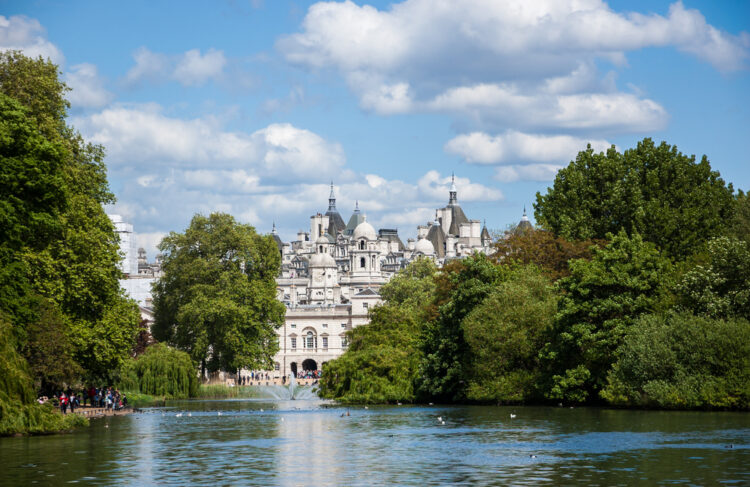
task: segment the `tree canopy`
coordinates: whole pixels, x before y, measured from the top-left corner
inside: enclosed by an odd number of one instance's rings
[[[229,370],[234,371],[242,368],[271,369],[272,357],[278,348],[275,329],[283,323],[285,308],[276,298],[275,279],[280,270],[280,257],[276,245],[271,237],[258,235],[252,226],[237,223],[231,215],[213,212],[210,216],[195,215],[184,233],[172,232],[161,241],[159,248],[163,254],[162,269],[163,275],[154,286],[153,293],[155,313],[155,322],[152,329],[154,337],[188,353],[192,360],[208,371]]]
[[[595,153],[590,146],[565,168],[561,169],[545,195],[537,193],[534,216],[539,224],[559,236],[574,240],[604,239],[608,233],[616,234],[622,229],[630,235],[637,233],[675,258],[682,259],[697,251],[708,238],[724,234],[735,211],[732,185],[726,185],[717,172],[712,170],[707,157],[703,156],[700,162],[696,162],[694,156],[687,156],[665,142],[657,146],[648,138],[620,154],[613,146],[605,153]]]

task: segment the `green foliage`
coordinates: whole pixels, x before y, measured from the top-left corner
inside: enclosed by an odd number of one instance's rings
[[[494,290],[498,282],[505,278],[509,272],[507,268],[496,264],[483,254],[479,254],[457,261],[453,261],[444,266],[442,273],[437,280],[435,301],[438,308],[437,317],[426,325],[422,334],[421,348],[424,355],[417,378],[418,396],[443,401],[459,401],[465,398],[468,377],[467,368],[471,360],[469,347],[465,339],[462,324],[465,317]]]
[[[545,333],[551,325],[556,312],[557,296],[549,280],[534,265],[515,268],[505,281],[499,283],[492,293],[467,316],[463,323],[464,334],[470,349],[471,365],[469,372],[467,399],[482,402],[517,402],[538,399],[537,384],[539,380],[538,350],[544,345]]]
[[[707,251],[708,261],[686,272],[676,287],[679,306],[694,313],[716,318],[740,317],[750,320],[750,244],[736,238],[720,237],[709,241]]]
[[[656,406],[664,408],[721,408],[750,409],[750,323],[741,319],[721,320],[695,316],[689,313],[664,315],[645,315],[629,330],[619,353],[619,358],[608,375],[608,383],[601,393],[602,397],[613,404],[631,406]]]
[[[173,232],[163,239],[159,247],[165,256],[162,265],[163,275],[154,286],[155,323],[153,327],[154,337],[189,353],[193,360],[209,371],[271,368],[271,360],[278,347],[274,329],[283,323],[285,308],[276,298],[276,278],[280,268],[280,258],[277,247],[270,236],[259,236],[251,225],[237,224],[231,215],[214,213],[209,216],[196,215],[183,235]]]
[[[320,383],[319,393],[321,397],[331,398],[350,403],[413,402],[416,398],[414,383],[422,355],[419,346],[420,335],[428,316],[431,297],[435,289],[434,277],[437,271],[433,261],[426,259],[419,259],[400,272],[381,288],[380,292],[385,302],[371,310],[369,325],[358,327],[348,333],[350,342],[349,349],[340,357],[324,365],[324,373]]]
[[[237,386],[231,387],[224,384],[201,384],[197,391],[197,398],[239,398],[258,397],[257,390],[253,386],[243,387]]]
[[[617,358],[617,351],[628,329],[639,315],[653,311],[659,300],[662,282],[668,277],[670,265],[650,243],[644,242],[637,234],[630,238],[622,232],[603,248],[595,249],[592,261],[578,260],[570,262],[571,275],[559,281],[559,287],[563,294],[548,341],[542,352],[547,371],[547,398],[579,402],[594,400],[605,383],[607,374],[612,364]]]
[[[71,374],[83,367],[87,376],[106,378],[131,349],[139,320],[125,321],[137,315],[130,311],[136,306],[119,294],[118,239],[102,205],[115,201],[107,183],[102,147],[86,143],[65,121],[68,104],[64,98],[67,88],[60,80],[57,66],[42,59],[30,59],[17,52],[5,52],[0,54],[0,155],[3,161],[0,176],[0,308],[11,320],[18,345],[32,361],[32,372],[40,384],[72,380],[59,370],[64,366]],[[71,355],[56,355],[63,361],[41,360],[33,350],[36,345],[51,345],[56,336],[70,345]]]
[[[667,252],[673,258],[682,259],[698,251],[707,239],[724,234],[727,224],[734,212],[733,190],[731,185],[727,186],[716,171],[712,171],[707,156],[696,164],[694,156],[688,157],[664,142],[657,146],[648,137],[621,155],[613,146],[605,153],[596,154],[590,146],[565,168],[558,172],[553,185],[544,196],[538,192],[534,215],[540,225],[560,236],[573,240],[602,239],[609,233],[617,234],[622,229],[630,235],[637,233]]]
[[[733,217],[730,228],[730,235],[734,236],[750,245],[750,195],[740,190],[739,190],[735,200],[734,216]]]
[[[147,348],[145,353],[135,359],[131,359],[124,363],[120,370],[120,389],[173,399],[182,399],[196,396],[198,391],[198,379],[196,367],[187,353],[174,349],[163,344],[157,343]]]

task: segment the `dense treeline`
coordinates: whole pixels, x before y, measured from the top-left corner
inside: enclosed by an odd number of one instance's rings
[[[321,395],[349,402],[443,402],[608,404],[617,406],[750,409],[750,206],[747,195],[726,184],[704,156],[698,163],[665,143],[657,146],[647,138],[634,149],[596,154],[589,148],[559,174],[546,195],[537,195],[536,214],[540,229],[513,229],[500,239],[494,256],[477,255],[447,263],[440,271],[427,261],[416,261],[382,288],[383,304],[371,311],[372,324],[349,332],[352,345],[342,357],[327,364],[321,384]]]
[[[136,358],[130,359],[124,363],[120,370],[121,375],[119,385],[123,390],[172,399],[183,399],[197,396],[198,380],[195,364],[187,353],[173,349],[162,343],[157,343],[148,347],[144,353]]]

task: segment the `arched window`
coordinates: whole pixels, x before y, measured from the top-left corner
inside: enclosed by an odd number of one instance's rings
[[[360,241],[359,249],[361,250],[365,250],[365,241],[364,239]]]
[[[363,256],[360,260],[360,266],[361,268],[365,268],[366,266],[366,260]]]
[[[323,253],[323,247],[321,244],[319,247],[320,250],[318,251],[321,253]]]
[[[306,348],[308,349],[312,349],[317,348],[316,339],[315,335],[312,331],[308,331],[306,335]]]

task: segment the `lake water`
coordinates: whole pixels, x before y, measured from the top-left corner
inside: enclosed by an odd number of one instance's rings
[[[70,434],[41,437],[0,438],[0,485],[224,485],[344,486],[361,485],[671,485],[750,485],[750,415],[746,413],[668,412],[549,407],[401,406],[344,408],[318,400],[279,400],[243,399],[180,401],[132,415],[92,420],[91,426]]]

